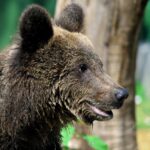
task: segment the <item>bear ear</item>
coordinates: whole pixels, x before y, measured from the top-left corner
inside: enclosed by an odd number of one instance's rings
[[[38,48],[39,48],[48,42],[48,41],[53,35],[53,30],[49,14],[48,13],[45,9],[39,6],[34,4],[34,5],[29,6],[23,13],[20,20],[20,35],[22,40],[22,44],[23,50],[30,51],[34,51]]]
[[[63,28],[68,30],[72,32],[79,32],[81,31],[83,27],[84,17],[84,13],[81,7],[78,5],[74,3],[71,4],[67,6],[64,9],[60,15],[60,16],[57,20],[56,18],[56,23],[57,25],[62,27]]]

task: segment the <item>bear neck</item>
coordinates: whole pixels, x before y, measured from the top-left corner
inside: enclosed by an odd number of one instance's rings
[[[23,77],[16,70],[16,75],[14,69],[12,74],[12,72],[7,72],[7,78],[4,80],[10,84],[5,85],[5,89],[9,90],[5,96],[5,101],[4,116],[2,120],[2,123],[5,131],[10,135],[17,136],[15,135],[20,134],[25,135],[24,132],[30,132],[31,129],[33,129],[39,133],[44,133],[44,131],[50,132],[49,133],[49,134],[54,132],[59,133],[62,127],[66,126],[67,124],[73,120],[76,120],[75,116],[72,114],[63,102],[64,100],[60,98],[60,96],[58,90],[52,88],[51,85],[45,86],[46,84],[41,81],[35,79],[30,76],[31,77]],[[45,135],[47,135],[48,136],[49,135],[45,133]],[[53,92],[56,91],[58,92]]]

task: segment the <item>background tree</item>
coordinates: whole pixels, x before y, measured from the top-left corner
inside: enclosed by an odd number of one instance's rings
[[[109,145],[111,150],[137,150],[136,136],[135,113],[135,106],[134,102],[135,92],[135,68],[136,56],[137,44],[142,15],[146,4],[147,0],[125,0],[116,0],[112,1],[108,0],[81,0],[83,1],[75,0],[70,1],[68,0],[58,0],[57,3],[56,14],[56,18],[61,10],[67,3],[74,2],[81,4],[85,10],[86,17],[85,32],[87,36],[91,39],[94,45],[97,52],[102,59],[106,70],[114,80],[118,81],[121,85],[128,88],[130,95],[128,99],[122,109],[114,111],[114,119],[108,122],[95,123],[93,129],[95,134],[101,137],[106,140]],[[81,125],[76,128],[77,132],[81,132],[78,130]],[[87,132],[82,126],[82,132]],[[83,149],[81,143],[79,149]],[[73,144],[70,145],[73,146]]]

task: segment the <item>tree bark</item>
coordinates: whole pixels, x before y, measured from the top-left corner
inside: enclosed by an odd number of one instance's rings
[[[130,95],[126,101],[124,105],[120,110],[114,111],[114,117],[111,121],[105,122],[95,122],[93,130],[93,134],[97,135],[103,138],[109,145],[111,150],[137,150],[136,135],[136,130],[135,107],[134,101],[135,93],[135,70],[136,54],[138,38],[140,26],[141,21],[143,13],[147,0],[92,0],[81,0],[83,1],[75,0],[58,0],[57,3],[56,16],[58,16],[60,12],[64,7],[68,3],[75,2],[80,4],[84,8],[86,17],[85,30],[86,35],[90,38],[93,43],[95,50],[99,55],[103,61],[105,69],[109,73],[112,78],[118,82],[123,86],[128,88]]]

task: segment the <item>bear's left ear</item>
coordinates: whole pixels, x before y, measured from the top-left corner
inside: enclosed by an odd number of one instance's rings
[[[47,11],[43,8],[39,6],[34,4],[34,5],[29,6],[24,12],[21,17],[20,22],[20,35],[22,40],[22,44],[23,50],[32,52],[34,51],[45,44],[46,43],[47,43],[49,39],[53,36],[53,28],[51,22],[50,17]]]
[[[57,25],[62,27],[63,28],[72,32],[80,32],[82,30],[84,21],[84,13],[82,9],[78,4],[73,3],[65,7],[64,9],[60,15],[60,17],[58,18],[56,18],[56,23]]]

